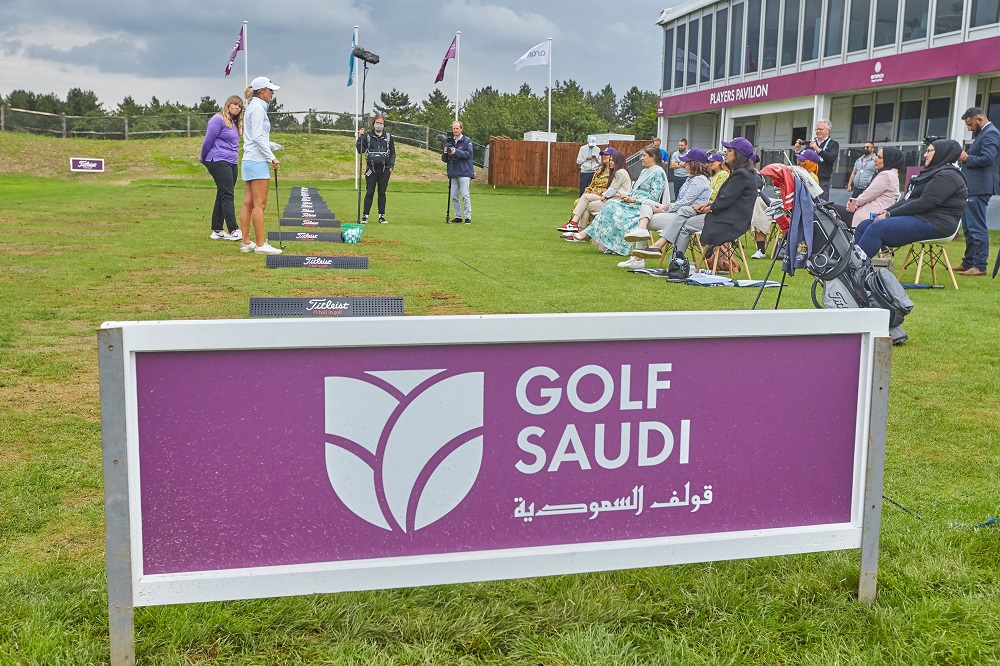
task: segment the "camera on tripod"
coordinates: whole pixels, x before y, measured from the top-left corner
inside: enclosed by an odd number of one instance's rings
[[[453,136],[442,133],[438,133],[436,139],[442,146],[443,155],[447,156],[455,149],[455,140]]]

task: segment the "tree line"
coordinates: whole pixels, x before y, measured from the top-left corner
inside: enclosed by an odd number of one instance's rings
[[[618,99],[610,83],[598,92],[585,91],[575,80],[555,81],[552,90],[552,129],[561,141],[584,142],[588,134],[612,132],[633,134],[640,139],[652,138],[656,134],[657,122],[656,112],[657,94],[634,86]],[[171,129],[173,124],[163,116],[195,114],[200,117],[195,127],[202,129],[209,115],[218,111],[220,102],[205,95],[194,105],[160,100],[154,96],[144,105],[127,95],[116,107],[105,108],[93,91],[71,88],[64,100],[53,93],[39,94],[24,90],[15,90],[0,99],[6,107],[94,119],[89,125],[99,127],[99,118],[118,117],[136,118],[133,128]],[[547,127],[547,88],[536,95],[526,83],[515,93],[504,93],[490,86],[474,90],[459,111],[467,134],[479,143],[488,143],[490,136],[505,136],[516,139],[531,131],[544,131]],[[374,111],[385,115],[387,120],[428,126],[439,131],[448,130],[454,117],[454,103],[437,87],[421,103],[412,103],[408,94],[394,88],[381,94]],[[271,106],[273,128],[281,130],[301,131],[303,123],[308,122],[314,128],[353,130],[354,116],[349,112],[337,115],[311,114],[311,118],[299,120],[292,114],[284,112],[276,97]]]

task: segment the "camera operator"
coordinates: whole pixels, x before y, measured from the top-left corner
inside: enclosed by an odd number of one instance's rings
[[[795,151],[799,154],[804,148],[809,148],[816,152],[820,159],[818,172],[819,184],[823,190],[822,199],[830,201],[830,193],[832,176],[836,165],[839,153],[839,143],[830,137],[832,126],[829,120],[822,119],[817,121],[815,127],[815,137],[807,143],[800,139],[795,141]]]
[[[394,167],[396,155],[393,139],[389,133],[384,131],[385,117],[380,114],[374,117],[373,130],[372,134],[367,134],[364,128],[359,128],[356,149],[359,154],[367,153],[365,177],[366,183],[366,192],[361,223],[367,223],[376,186],[378,187],[378,199],[377,204],[380,223],[386,224],[385,213],[386,199],[385,195],[390,175]]]
[[[455,223],[463,223],[463,218],[459,195],[461,194],[461,202],[464,206],[464,224],[472,224],[472,213],[469,187],[471,180],[475,178],[473,162],[473,145],[471,140],[463,134],[464,125],[457,120],[452,123],[452,130],[453,136],[448,138],[443,149],[442,159],[447,165],[447,174],[450,180],[450,187],[451,199],[454,206],[455,216],[450,222]]]

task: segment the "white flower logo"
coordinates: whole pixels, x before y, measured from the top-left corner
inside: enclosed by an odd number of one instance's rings
[[[875,71],[876,73],[880,73],[882,69],[881,61],[877,61],[875,64]]]
[[[453,374],[435,380],[445,370],[411,370],[403,371],[368,372],[373,381],[337,376],[325,378],[326,467],[331,485],[345,506],[364,521],[387,530],[410,533],[428,526],[451,512],[468,494],[479,475],[483,452],[484,372]]]

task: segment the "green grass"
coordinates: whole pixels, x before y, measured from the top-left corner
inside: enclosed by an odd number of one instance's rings
[[[388,225],[368,225],[361,246],[289,245],[293,253],[364,254],[372,258],[370,271],[267,271],[260,257],[241,255],[233,243],[207,240],[214,189],[206,172],[192,161],[195,139],[71,145],[56,140],[2,134],[0,144],[54,161],[79,148],[119,155],[123,168],[103,176],[17,173],[0,174],[1,263],[0,268],[0,664],[88,664],[108,661],[96,328],[105,320],[245,317],[250,296],[402,295],[409,315],[496,313],[749,309],[755,291],[678,286],[626,273],[588,246],[557,241],[554,228],[568,216],[572,192],[492,188],[481,181],[473,187],[474,225],[443,225],[446,185],[433,155],[408,151],[389,188]],[[963,277],[959,289],[909,292],[917,307],[905,324],[912,341],[893,351],[886,493],[924,517],[921,521],[888,504],[883,513],[878,603],[869,609],[856,602],[859,554],[854,551],[453,586],[137,609],[137,661],[146,664],[1000,664],[1000,528],[965,528],[1000,512],[1000,356],[996,352],[997,283]],[[332,208],[348,219],[357,204],[352,181],[323,179],[351,173],[350,142],[339,137],[289,137],[282,175],[282,206],[290,185],[315,185]],[[791,278],[781,307],[811,307],[806,273]],[[727,380],[736,399],[761,399],[740,394],[740,374],[769,372],[750,359]],[[763,397],[762,409],[780,411],[781,396]],[[951,257],[961,257],[961,242],[949,247]]]

